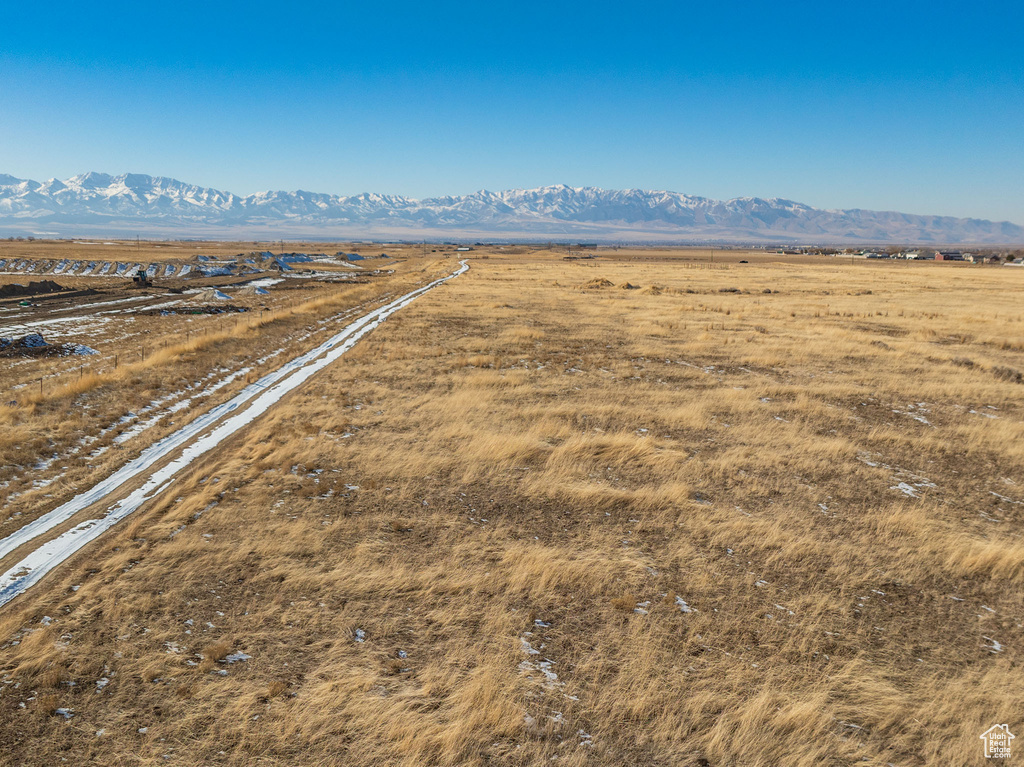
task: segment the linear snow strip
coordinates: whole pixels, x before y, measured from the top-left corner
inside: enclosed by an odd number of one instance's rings
[[[287,394],[339,358],[388,317],[435,287],[467,271],[469,265],[462,260],[460,268],[450,275],[411,292],[353,322],[333,337],[248,386],[231,400],[217,407],[152,446],[105,480],[0,541],[0,558],[67,521],[78,512],[101,500],[181,447],[181,454],[150,475],[141,486],[109,507],[103,515],[80,524],[38,547],[0,577],[0,607],[14,599],[83,547],[168,487],[178,473],[230,436],[256,419]]]
[[[140,420],[124,431],[113,438],[114,444],[120,445],[140,434],[164,418],[189,406],[193,401],[207,396],[251,371],[251,367],[243,367],[228,375],[195,395],[183,399],[158,412],[145,421]]]

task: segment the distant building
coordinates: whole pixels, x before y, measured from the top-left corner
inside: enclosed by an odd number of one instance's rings
[[[458,252],[467,252],[472,251],[475,249],[472,247],[463,246],[461,247],[457,247],[456,250]]]
[[[937,251],[934,256],[935,261],[964,261],[965,259],[964,255],[959,251]]]

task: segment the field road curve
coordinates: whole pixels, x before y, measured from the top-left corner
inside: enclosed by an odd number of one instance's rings
[[[239,394],[150,446],[137,457],[92,487],[6,537],[0,540],[0,562],[21,549],[20,559],[0,576],[0,608],[38,582],[49,572],[143,505],[166,490],[180,472],[268,410],[283,397],[339,358],[388,317],[436,287],[466,272],[470,266],[462,260],[458,269],[451,274],[410,292],[348,324],[344,329],[319,345],[245,387]],[[54,531],[82,512],[95,509],[91,517],[54,536]]]

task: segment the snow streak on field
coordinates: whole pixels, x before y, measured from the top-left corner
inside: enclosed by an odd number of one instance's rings
[[[255,419],[317,372],[334,362],[388,317],[435,287],[467,271],[469,265],[463,260],[459,269],[450,275],[404,295],[354,321],[328,340],[243,389],[238,395],[149,447],[138,457],[96,485],[0,541],[0,560],[24,545],[69,521],[73,516],[102,500],[106,509],[98,516],[78,524],[60,535],[39,545],[0,577],[0,607],[39,581],[43,576],[114,525],[165,490],[182,470]],[[114,495],[116,490],[141,477],[142,483],[126,495]]]

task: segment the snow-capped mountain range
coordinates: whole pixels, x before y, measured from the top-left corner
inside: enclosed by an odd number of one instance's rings
[[[850,242],[1024,244],[1024,227],[1007,222],[862,210],[823,210],[790,200],[743,197],[722,201],[673,192],[558,186],[423,199],[377,194],[342,196],[309,192],[265,192],[244,196],[150,175],[88,173],[65,180],[31,181],[0,174],[0,232],[9,235],[203,236],[279,238],[304,236],[317,237],[479,237],[614,240],[787,242],[828,243]]]

